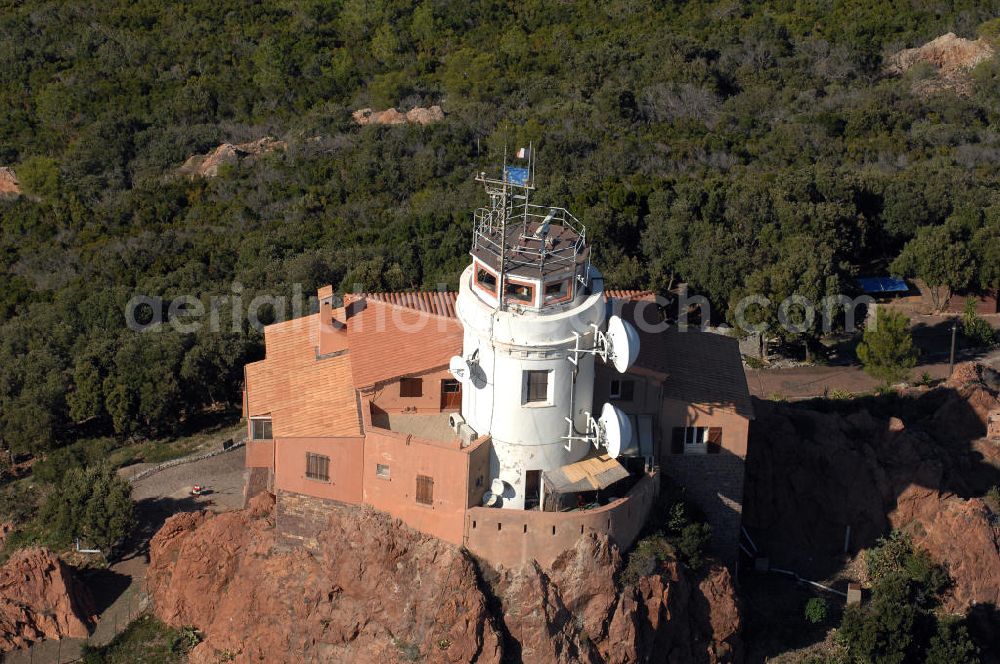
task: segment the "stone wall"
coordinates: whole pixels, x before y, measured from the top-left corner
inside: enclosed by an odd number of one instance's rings
[[[302,547],[314,552],[318,551],[318,544],[317,540],[319,533],[327,527],[331,513],[335,510],[358,510],[356,506],[349,505],[335,501],[282,490],[278,490],[276,497],[275,526],[281,540],[290,547]]]
[[[743,495],[745,472],[745,460],[741,457],[724,451],[720,454],[689,455],[681,454],[667,454],[662,457],[660,471],[683,488],[685,496],[703,510],[712,528],[712,552],[727,564],[733,564],[737,560],[742,513]]]
[[[473,507],[466,512],[465,545],[471,552],[492,563],[515,569],[535,559],[542,567],[549,567],[559,555],[575,546],[582,536],[589,532],[604,533],[622,549],[630,546],[646,521],[650,508],[655,502],[660,480],[658,475],[652,474],[641,479],[625,497],[597,509],[565,512],[546,512]]]
[[[271,468],[257,467],[252,467],[244,471],[244,506],[248,505],[250,500],[257,495],[265,491],[273,492],[273,474]]]

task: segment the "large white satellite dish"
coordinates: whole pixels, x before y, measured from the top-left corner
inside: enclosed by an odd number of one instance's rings
[[[468,362],[464,357],[458,356],[454,356],[450,359],[449,366],[449,371],[456,380],[463,381],[468,380],[471,375],[471,370]]]
[[[620,409],[609,403],[605,403],[598,419],[598,443],[606,447],[608,455],[613,459],[619,456],[623,448],[628,446],[632,438],[632,427],[628,416]]]
[[[506,489],[506,486],[503,480],[499,478],[494,478],[491,483],[491,492],[499,496],[503,495]]]
[[[609,319],[606,336],[608,345],[608,360],[619,373],[625,373],[636,361],[640,347],[640,339],[638,333],[634,327],[619,316],[615,315]]]

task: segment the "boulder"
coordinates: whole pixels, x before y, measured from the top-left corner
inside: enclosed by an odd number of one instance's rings
[[[364,108],[353,112],[352,117],[356,123],[363,126],[372,124],[381,125],[416,124],[425,125],[444,120],[444,113],[440,106],[435,105],[428,108],[416,107],[404,113],[392,108],[382,111],[375,111],[370,108]]]
[[[255,141],[238,144],[223,143],[209,153],[190,156],[178,170],[179,174],[191,177],[213,177],[217,176],[221,167],[225,165],[233,165],[247,158],[256,157],[277,150],[283,150],[287,148],[287,144],[272,137],[264,137]]]
[[[21,193],[21,188],[15,172],[11,167],[0,167],[0,199],[5,198],[17,198]]]
[[[972,93],[972,83],[969,73],[971,69],[980,63],[993,57],[995,50],[985,39],[972,40],[961,38],[952,33],[947,33],[919,47],[903,50],[888,57],[882,73],[892,76],[904,74],[917,64],[926,64],[932,67],[935,73],[933,77],[914,81],[914,93],[930,93],[948,90],[965,96]]]
[[[59,639],[64,637],[83,638],[87,637],[96,613],[92,597],[87,589],[77,578],[73,570],[48,549],[34,547],[16,551],[0,569],[0,653],[21,648],[43,639]]]

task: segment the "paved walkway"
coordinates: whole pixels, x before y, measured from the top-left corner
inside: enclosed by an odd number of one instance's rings
[[[136,482],[133,486],[133,498],[139,523],[132,553],[105,570],[98,571],[88,583],[102,612],[89,640],[72,639],[39,642],[29,649],[11,652],[0,658],[2,664],[60,664],[79,661],[82,644],[86,642],[97,645],[106,644],[145,608],[146,597],[144,586],[146,570],[148,566],[148,541],[170,515],[178,512],[208,509],[219,512],[242,508],[245,446],[220,455],[169,468]],[[208,488],[208,494],[196,497],[190,496],[190,489],[196,483]]]

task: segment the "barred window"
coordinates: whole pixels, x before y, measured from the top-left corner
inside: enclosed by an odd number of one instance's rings
[[[429,505],[433,505],[433,486],[434,482],[432,477],[421,475],[416,475],[416,502],[422,504]]]
[[[380,478],[386,479],[390,479],[390,468],[388,464],[376,464],[376,476]]]
[[[329,457],[312,453],[306,453],[306,478],[322,481],[329,481]]]

